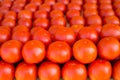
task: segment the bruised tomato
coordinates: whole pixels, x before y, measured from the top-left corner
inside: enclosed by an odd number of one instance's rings
[[[48,46],[47,54],[47,58],[51,61],[57,63],[64,63],[70,60],[72,55],[71,52],[71,48],[70,47],[66,42],[62,41],[56,41],[52,43]]]
[[[44,10],[38,10],[34,13],[34,17],[35,19],[40,18],[48,18],[48,12]]]
[[[24,62],[21,62],[21,64],[20,62],[16,68],[15,75],[16,80],[36,80],[37,78],[37,68],[35,64],[28,64]]]
[[[41,5],[40,4],[39,10],[43,10],[47,12],[50,12],[51,10],[51,6],[49,4],[45,4],[45,3]]]
[[[91,80],[110,80],[112,72],[112,67],[109,61],[101,59],[98,59],[94,61],[88,66],[88,75],[90,79]]]
[[[57,64],[52,62],[46,61],[47,62],[43,62],[39,67],[38,71],[38,75],[40,80],[60,80],[60,66]]]
[[[21,54],[22,44],[20,41],[14,40],[8,40],[10,41],[6,41],[6,42],[2,44],[1,49],[0,53],[1,51],[1,58],[5,61],[9,63],[15,63],[21,60],[22,56]]]
[[[57,17],[63,17],[64,16],[62,12],[63,11],[57,10],[52,10],[50,13],[49,17],[52,19],[52,18]]]
[[[87,80],[87,71],[85,65],[84,65],[77,61],[73,60],[71,61],[70,61],[65,64],[64,65],[62,69],[62,76],[64,80],[74,80],[72,79],[77,80]]]
[[[96,59],[97,55],[97,49],[94,43],[91,41],[87,39],[81,39],[77,41],[76,41],[74,45],[73,46],[73,55],[75,59],[82,63],[86,64],[90,63]]]
[[[21,10],[18,14],[18,19],[23,18],[32,19],[32,12],[28,10]]]
[[[97,46],[98,50],[98,53],[100,57],[108,60],[113,60],[119,56],[120,54],[120,44],[118,40],[116,38],[112,37],[104,37],[106,38],[102,38],[99,42]]]
[[[75,3],[69,3],[67,6],[67,10],[77,10],[81,11],[81,6],[79,4]]]
[[[38,63],[42,61],[44,58],[46,53],[45,49],[45,45],[40,41],[36,40],[31,40],[26,43],[25,44],[23,47],[22,52],[23,60],[24,58],[25,62],[29,63],[30,64]],[[29,55],[29,56],[28,57],[28,55]]]

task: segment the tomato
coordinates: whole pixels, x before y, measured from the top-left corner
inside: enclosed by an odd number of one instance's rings
[[[11,28],[8,26],[0,26],[0,29],[5,29],[9,31],[10,32],[11,32]]]
[[[96,30],[99,35],[102,29],[102,26],[97,24],[93,24],[93,25],[88,26],[91,27]]]
[[[114,2],[113,5],[114,8],[116,9],[120,8],[120,2]]]
[[[114,64],[113,69],[113,76],[114,80],[119,80],[120,78],[120,73],[119,75],[120,71],[120,61],[118,61]]]
[[[106,16],[103,20],[104,24],[114,24],[119,25],[120,24],[119,19],[118,17],[114,16]]]
[[[30,32],[32,36],[35,32],[45,29],[44,28],[40,27],[33,27]]]
[[[43,10],[47,12],[50,12],[51,10],[51,6],[49,4],[45,4],[45,3],[41,5],[40,4],[39,10]]]
[[[70,1],[71,0],[58,0],[56,1],[64,4],[67,5]]]
[[[49,17],[52,19],[52,18],[57,17],[63,17],[64,16],[62,12],[63,11],[57,10],[52,10],[50,13]]]
[[[0,61],[0,80],[14,80],[14,75],[15,69],[13,65],[5,62],[4,61]]]
[[[0,26],[0,44],[4,43],[5,42],[10,39],[11,35],[10,37],[10,31],[6,30],[8,29],[2,28]]]
[[[72,79],[77,80],[87,80],[87,70],[85,66],[86,65],[84,65],[79,62],[75,60],[73,60],[68,62],[63,66],[62,71],[62,76],[64,80],[74,80]]]
[[[112,37],[104,37],[106,38],[102,38],[99,42],[97,46],[98,50],[98,53],[100,57],[108,60],[112,60],[116,58],[120,55],[120,44],[118,40],[116,38]]]
[[[85,0],[85,3],[95,3],[96,5],[97,1],[98,0]]]
[[[118,16],[119,19],[120,17],[120,8],[117,8],[119,9],[115,9],[117,10],[115,11],[117,16]]]
[[[0,13],[0,21],[2,21],[4,15],[2,14],[4,13]]]
[[[84,13],[84,17],[86,18],[90,16],[97,15],[98,15],[98,11],[95,9],[87,9],[89,10],[85,10]]]
[[[103,17],[110,16],[114,16],[115,14],[113,10],[111,9],[103,9],[105,10],[100,10],[100,15]]]
[[[24,62],[21,62],[21,64],[20,62],[16,68],[15,75],[16,80],[36,80],[37,78],[37,68],[35,64],[28,64]]]
[[[105,24],[102,28],[101,33],[102,34],[100,34],[103,39],[103,37],[107,37],[111,36],[116,38],[120,40],[120,27],[118,25],[112,24]]]
[[[84,25],[85,24],[85,20],[84,20],[83,16],[76,16],[72,17],[72,19],[70,21],[70,25]]]
[[[100,4],[107,3],[111,4],[112,0],[99,0],[99,2]]]
[[[4,18],[4,19],[1,24],[3,25],[1,26],[8,26],[12,28],[15,27],[16,23],[15,20],[14,20],[10,18]]]
[[[11,10],[17,12],[15,13],[19,13],[23,8],[22,7],[17,5],[13,5],[11,8]]]
[[[98,59],[94,61],[88,66],[88,75],[90,79],[91,80],[110,80],[112,72],[112,67],[109,61],[101,59]]]
[[[52,10],[59,10],[63,12],[66,12],[66,8],[65,4],[61,3],[62,2],[58,2],[54,4],[52,8],[54,9]]]
[[[70,3],[67,5],[67,9],[70,10],[79,10],[80,11],[81,10],[81,6],[79,4],[75,3]]]
[[[49,60],[56,63],[64,63],[70,60],[72,55],[71,52],[71,48],[70,47],[66,42],[62,41],[56,41],[52,43],[48,46],[47,55],[46,55]]]
[[[51,36],[49,32],[48,31],[41,28],[42,29],[39,28],[38,30],[33,33],[32,38],[34,40],[38,40],[42,42],[47,46],[51,43]],[[34,29],[34,28],[33,27],[33,29]]]
[[[71,3],[76,3],[80,5],[84,4],[83,3],[83,0],[71,0]]]
[[[102,10],[108,9],[112,9],[112,5],[109,3],[102,3],[101,5],[100,3],[99,9]]]
[[[30,29],[32,26],[32,20],[30,19],[24,18],[20,18],[18,21],[18,25],[25,26]]]
[[[51,6],[55,4],[56,1],[54,0],[45,0],[44,3],[47,4],[51,5]]]
[[[38,63],[42,61],[44,59],[46,51],[45,50],[45,45],[40,41],[36,40],[32,40],[30,41],[29,41],[26,43],[25,44],[23,47],[22,52],[23,60],[24,58],[25,62],[29,63],[30,64]]]
[[[93,16],[88,16],[86,22],[87,20],[87,24],[90,25],[97,24],[98,25],[102,25],[102,21],[100,16],[98,15],[91,15]]]
[[[97,49],[94,43],[91,41],[87,39],[81,39],[77,41],[76,41],[74,45],[73,46],[73,55],[75,59],[84,64],[86,64],[90,63],[96,59],[97,55]]]
[[[18,14],[18,19],[23,18],[32,19],[32,12],[28,10],[21,10]]]
[[[1,58],[5,61],[9,63],[15,63],[21,60],[22,57],[21,52],[22,47],[22,43],[16,40],[8,40],[10,41],[5,41],[7,42],[3,43],[1,47],[1,52],[0,50],[1,54]]]
[[[36,5],[36,6],[40,6],[42,4],[42,0],[31,0],[30,3],[32,3]],[[28,1],[29,1],[30,0],[28,0]]]
[[[14,11],[8,11],[10,12],[6,13],[4,18],[10,18],[14,20],[16,20],[17,16],[16,12]]]
[[[26,5],[25,8],[27,10],[32,11],[30,12],[35,12],[37,9],[37,5],[33,4],[34,3],[30,3]]]
[[[70,21],[72,17],[76,16],[80,16],[80,11],[76,10],[68,10],[66,14],[66,17],[68,21]]]
[[[21,7],[22,8],[25,6],[26,0],[18,0],[14,1],[14,4],[12,5],[17,5]]]
[[[10,0],[4,0],[2,1],[1,2],[1,6],[3,6],[9,8],[11,7],[12,3],[12,1]]]
[[[64,41],[68,43],[70,45],[71,45],[75,42],[76,38],[76,36],[73,30],[69,28],[62,28],[60,29],[59,29],[55,32],[54,37],[55,40],[58,41],[56,40],[60,41]]]
[[[0,13],[1,13],[5,14],[9,12],[9,8],[2,6],[0,8]]]
[[[98,41],[98,37],[99,39],[97,31],[93,28],[91,27],[84,27],[80,29],[78,34],[78,38],[81,39],[88,39],[94,42],[95,43],[99,42]]]
[[[49,20],[46,18],[39,18],[35,20],[33,24],[35,28],[36,27],[41,27],[45,29],[48,29],[49,25]]]
[[[96,3],[85,3],[83,6],[84,10],[95,9],[97,9],[98,8]]]
[[[17,25],[19,26],[14,27],[12,31],[13,33],[19,30],[20,31],[29,31],[29,28],[25,27],[27,26],[23,26]]]
[[[43,62],[39,67],[38,71],[38,75],[40,80],[60,80],[60,69],[59,65],[52,62],[46,61],[47,62]]]
[[[34,17],[35,19],[40,18],[48,18],[48,12],[44,10],[38,10],[34,13]]]
[[[51,20],[51,25],[57,25],[66,26],[66,22],[67,23],[65,18],[63,17],[53,17]]]

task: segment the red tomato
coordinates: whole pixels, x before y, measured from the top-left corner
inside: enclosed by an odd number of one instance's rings
[[[34,40],[38,40],[42,42],[47,46],[51,43],[51,36],[49,32],[48,31],[41,28],[42,29],[38,28],[38,30],[34,32],[33,31],[32,38]],[[33,29],[34,29],[34,28],[33,27]]]
[[[111,4],[112,0],[99,0],[99,3],[102,4],[107,3]]]
[[[95,43],[99,42],[98,41],[98,37],[99,39],[97,31],[93,28],[91,27],[84,27],[80,29],[78,34],[78,38],[81,39],[88,39],[94,42]]]
[[[119,25],[120,24],[119,19],[118,17],[114,16],[106,16],[103,20],[104,24],[114,24]]]
[[[75,3],[81,5],[83,4],[83,0],[71,0],[71,3]]]
[[[45,29],[41,27],[33,27],[30,32],[31,32],[31,36],[32,35],[36,32],[40,30],[41,30]]]
[[[1,2],[1,6],[3,6],[9,8],[11,7],[12,3],[12,1],[10,0],[4,0],[2,1]]]
[[[85,3],[83,6],[84,10],[95,9],[97,9],[98,8],[96,3]]]
[[[71,52],[71,48],[70,47],[66,42],[62,41],[56,41],[52,43],[48,46],[47,55],[47,57],[50,61],[58,63],[64,63],[70,60],[72,55]]]
[[[35,28],[36,27],[41,27],[45,29],[48,29],[49,27],[49,20],[46,18],[39,18],[35,20],[33,24]]]
[[[75,3],[70,3],[67,5],[67,9],[70,10],[79,10],[80,11],[81,10],[81,6],[79,4]]]
[[[14,27],[12,31],[13,33],[19,30],[20,31],[29,31],[29,28],[25,27],[27,26],[23,26],[17,25],[19,26]]]
[[[95,9],[88,9],[87,11],[87,8],[84,12],[84,17],[86,18],[90,16],[97,15],[98,15],[98,11]]]
[[[15,20],[14,20],[10,18],[4,18],[4,19],[1,24],[3,25],[1,26],[8,26],[12,28],[15,27],[16,23]]]
[[[35,12],[37,9],[37,5],[34,4],[34,3],[30,3],[26,5],[25,8],[27,10],[32,11],[30,12]]]
[[[108,9],[112,9],[112,5],[109,3],[102,3],[101,5],[100,3],[99,9],[102,10]]]
[[[59,65],[52,62],[50,62],[46,61],[48,62],[43,62],[39,67],[38,71],[38,75],[40,80],[60,80],[60,69]]]
[[[54,6],[53,4],[53,8],[52,6],[53,10],[59,10],[63,12],[66,12],[66,8],[65,4],[61,3],[62,2],[57,2],[57,4],[56,2]]]
[[[0,21],[2,21],[4,15],[2,14],[4,13],[0,13]]]
[[[72,79],[77,80],[87,80],[87,70],[85,66],[86,65],[84,65],[77,61],[73,60],[68,62],[63,66],[62,71],[62,76],[64,80],[74,80]]]
[[[35,64],[28,64],[24,62],[21,62],[21,64],[20,62],[16,68],[15,75],[16,80],[36,80],[37,78],[37,68]]]
[[[113,10],[111,9],[103,9],[105,10],[100,10],[100,15],[103,17],[110,16],[114,16],[115,14]]]
[[[63,17],[53,17],[51,20],[51,25],[57,25],[66,26],[66,22],[67,23],[65,18]]]
[[[51,6],[55,4],[56,0],[45,0],[44,3],[47,4],[51,5]]]
[[[91,80],[110,80],[112,72],[112,67],[109,61],[104,60],[100,59],[98,59],[94,61],[88,66],[88,75],[90,79]]]
[[[26,4],[26,0],[17,0],[15,1],[14,1],[13,5],[17,5],[21,7],[22,9],[25,5]]]
[[[81,39],[77,41],[76,41],[74,45],[73,46],[73,54],[74,58],[80,62],[85,64],[90,63],[96,59],[97,55],[97,49],[94,43],[91,41],[87,39]]]
[[[85,0],[85,3],[95,3],[96,5],[97,1],[98,0]]]
[[[32,40],[30,41],[29,41],[26,43],[25,44],[23,47],[22,52],[23,60],[24,58],[25,62],[30,63],[28,64],[38,63],[42,61],[44,59],[46,51],[45,50],[45,45],[40,41],[36,40]]]
[[[25,26],[30,29],[32,26],[32,20],[30,19],[24,18],[20,18],[18,22],[18,25]]]
[[[114,8],[116,9],[120,8],[120,2],[114,2],[113,5]]]
[[[96,30],[99,35],[102,29],[102,26],[100,25],[95,24],[88,26],[91,27]]]
[[[14,20],[16,20],[17,16],[16,12],[14,11],[8,11],[10,12],[6,13],[4,18],[10,18]]]
[[[34,13],[34,17],[35,19],[40,18],[48,18],[48,12],[44,10],[38,10]]]
[[[13,65],[5,62],[4,61],[0,61],[0,80],[14,80],[14,75],[15,69]]]
[[[58,0],[56,1],[64,4],[67,5],[70,1],[71,0]]]
[[[120,40],[120,27],[118,25],[112,24],[105,24],[102,28],[101,33],[102,34],[100,34],[102,38],[105,37],[111,36],[116,38]]]
[[[0,13],[1,13],[5,14],[9,12],[9,8],[2,6],[0,8]]]
[[[41,6],[40,4],[39,10],[43,10],[47,12],[50,12],[51,10],[51,6],[48,4],[42,4]]]
[[[1,58],[5,61],[9,63],[15,63],[21,60],[22,56],[21,55],[22,43],[16,40],[8,40],[10,41],[6,41],[6,42],[2,44],[1,49]]]
[[[40,6],[42,4],[42,0],[31,0],[30,3],[32,3],[36,5],[36,6]],[[29,1],[30,0],[28,0],[28,1]]]
[[[113,69],[113,76],[114,80],[119,80],[120,78],[120,73],[119,75],[120,71],[120,61],[118,61],[114,64]]]
[[[108,60],[112,60],[116,58],[120,55],[120,44],[118,40],[116,38],[112,37],[104,37],[106,38],[102,38],[99,42],[97,46],[98,50],[98,53],[100,57]]]
[[[68,21],[70,21],[72,17],[76,16],[80,16],[80,11],[76,10],[69,10],[68,12],[67,10],[66,17]]]
[[[18,13],[18,17],[19,19],[22,18],[32,19],[32,12],[28,10],[22,10]]]
[[[85,20],[84,20],[83,16],[76,16],[72,17],[72,19],[70,21],[70,25],[84,25],[85,24]]]
[[[52,10],[50,13],[49,17],[52,19],[52,18],[57,17],[63,17],[64,16],[62,11],[58,10]]]
[[[60,29],[59,29],[55,32],[54,37],[54,39],[60,41],[64,41],[68,43],[70,45],[71,45],[75,42],[76,38],[76,36],[73,30],[69,28],[62,28]]]
[[[19,13],[23,8],[22,7],[17,5],[13,5],[11,8],[11,10],[17,12],[15,13]]]
[[[119,9],[115,9],[117,10],[115,11],[117,16],[118,16],[119,19],[120,17],[120,8],[117,8]]]

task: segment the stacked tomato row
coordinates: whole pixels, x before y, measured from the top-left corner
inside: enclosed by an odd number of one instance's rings
[[[0,0],[0,58],[1,56],[0,65],[0,80],[14,80],[15,77],[18,80],[35,80],[38,78],[41,80],[60,80],[61,78],[64,80],[86,80],[88,77],[91,80],[110,80],[112,77],[115,80],[120,80],[120,41],[119,43],[120,37],[120,20],[119,22],[120,14],[120,0]]]

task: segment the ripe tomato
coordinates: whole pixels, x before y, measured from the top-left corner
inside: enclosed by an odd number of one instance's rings
[[[21,10],[18,14],[18,19],[23,18],[32,19],[32,12],[28,10]]]
[[[73,30],[69,28],[62,28],[60,29],[59,29],[55,32],[54,37],[54,39],[60,41],[64,41],[68,43],[70,45],[71,45],[75,42],[76,38],[76,36]]]
[[[50,62],[46,61],[48,62],[43,62],[39,67],[38,71],[38,75],[40,80],[60,80],[60,69],[59,65],[52,62]]]
[[[16,40],[8,40],[10,41],[6,41],[6,42],[2,44],[1,49],[0,53],[1,51],[1,58],[5,61],[9,63],[15,63],[21,60],[22,56],[21,53],[22,43]]]
[[[47,4],[51,5],[51,6],[55,4],[56,0],[45,0],[44,3]]]
[[[56,41],[52,43],[48,46],[47,55],[47,57],[50,61],[58,63],[64,63],[70,60],[72,55],[71,52],[71,48],[70,47],[66,42],[62,41]]]
[[[33,40],[29,41],[26,43],[25,44],[23,47],[22,52],[23,60],[24,58],[25,62],[26,62],[30,64],[37,63],[41,62],[44,58],[45,57],[45,53],[46,53],[44,44],[40,41],[36,40]]]
[[[67,10],[77,10],[81,11],[81,6],[79,4],[75,3],[69,3],[67,6]]]
[[[42,0],[31,0],[30,3],[32,3],[36,5],[36,6],[40,6],[42,4]],[[29,1],[30,0],[28,0],[28,1]]]
[[[41,27],[45,29],[48,29],[49,27],[49,20],[46,18],[37,18],[34,22],[34,24],[33,22],[34,27]]]
[[[91,9],[87,10],[87,8],[84,12],[84,17],[86,18],[90,16],[97,15],[98,15],[98,11],[95,9]]]
[[[120,55],[120,44],[118,40],[116,38],[112,37],[104,37],[106,38],[102,38],[99,42],[97,46],[98,50],[98,53],[100,57],[108,60],[112,60],[116,58]]]
[[[77,61],[73,60],[68,62],[63,66],[62,71],[62,76],[64,80],[74,80],[72,79],[77,80],[87,80],[87,71],[85,65],[84,65]]]
[[[114,11],[111,9],[103,9],[105,10],[100,10],[100,14],[102,17],[111,16],[115,15]]]
[[[99,3],[102,4],[107,3],[111,4],[112,0],[99,0]]]
[[[14,11],[8,11],[10,12],[6,13],[4,18],[10,18],[14,20],[16,20],[17,16],[16,12]]]
[[[4,0],[2,1],[1,2],[1,6],[3,6],[9,8],[11,7],[12,3],[12,1],[10,0]]]
[[[112,67],[109,61],[100,59],[98,59],[94,61],[88,66],[88,75],[90,79],[91,80],[110,80],[112,72]]]
[[[12,28],[15,27],[16,23],[15,20],[14,20],[10,18],[4,18],[4,19],[1,24],[3,26],[8,26]]]
[[[118,16],[119,19],[120,17],[120,8],[117,8],[119,9],[115,9],[117,10],[115,11],[117,16]]]
[[[51,20],[51,25],[57,25],[66,26],[66,22],[67,23],[64,17],[53,17]]]
[[[119,75],[120,71],[120,61],[118,61],[114,64],[113,69],[113,76],[114,80],[119,80],[120,78],[120,73]]]
[[[13,5],[17,5],[21,7],[22,8],[25,6],[26,0],[18,0],[14,1]]]
[[[104,24],[114,24],[119,25],[120,24],[119,19],[118,17],[114,16],[106,16],[103,20]]]
[[[120,40],[120,27],[118,25],[112,24],[105,24],[102,28],[101,33],[102,34],[100,34],[102,38],[105,37],[111,36],[116,38]]]
[[[100,16],[98,15],[91,15],[93,16],[88,16],[86,22],[87,20],[87,24],[90,25],[97,24],[98,25],[102,25],[102,21]]]
[[[0,61],[0,80],[14,80],[14,75],[15,69],[13,65],[5,62],[4,61]]]
[[[64,16],[62,11],[58,10],[52,10],[50,13],[49,17],[52,19],[52,18],[57,17],[63,17]]]
[[[16,68],[15,75],[16,80],[36,80],[37,78],[37,68],[35,64],[28,64],[24,62],[21,62],[21,64],[20,62]]]
[[[83,0],[71,0],[71,3],[75,3],[81,5],[83,4]]]
[[[75,32],[76,36],[77,36],[80,30],[80,29],[84,27],[83,25],[72,25],[70,28]]]
[[[72,17],[72,19],[70,21],[70,25],[84,25],[85,24],[85,20],[84,20],[83,16],[76,16]]]
[[[35,32],[36,32],[44,28],[40,27],[33,27],[30,32],[32,36]]]
[[[102,29],[102,26],[97,24],[93,24],[93,25],[88,26],[91,27],[96,30],[99,35]]]
[[[67,5],[70,1],[71,0],[58,0],[56,1],[64,4]]]
[[[88,39],[94,42],[95,43],[99,42],[98,41],[98,37],[99,39],[97,31],[93,28],[91,27],[84,27],[80,29],[78,34],[78,38],[81,39]]]
[[[40,4],[39,10],[43,10],[47,12],[50,12],[51,10],[51,6],[49,4],[45,4],[45,3],[41,5]]]
[[[29,31],[29,28],[25,27],[27,26],[23,26],[17,25],[19,26],[15,26],[12,31],[13,33],[19,30],[20,31]]]
[[[81,39],[77,41],[76,41],[74,45],[73,46],[73,54],[74,58],[80,62],[85,64],[90,63],[96,59],[97,55],[97,49],[94,43],[91,41],[87,39]]]
[[[114,9],[116,9],[120,8],[120,2],[114,2],[113,5]]]
[[[30,3],[25,6],[25,10],[32,11],[30,12],[35,12],[37,9],[37,5],[34,4],[34,3]]]
[[[34,17],[35,19],[40,18],[48,18],[48,12],[44,10],[38,10],[34,13]]]
[[[97,1],[98,0],[85,0],[85,3],[95,3],[96,5]]]
[[[11,10],[17,12],[15,13],[19,13],[23,8],[22,7],[17,5],[13,5],[11,8]]]
[[[97,9],[98,8],[96,3],[85,3],[83,6],[84,10],[95,9]]]
[[[102,3],[101,5],[100,3],[99,9],[102,10],[108,9],[112,9],[112,5],[109,3]]]

